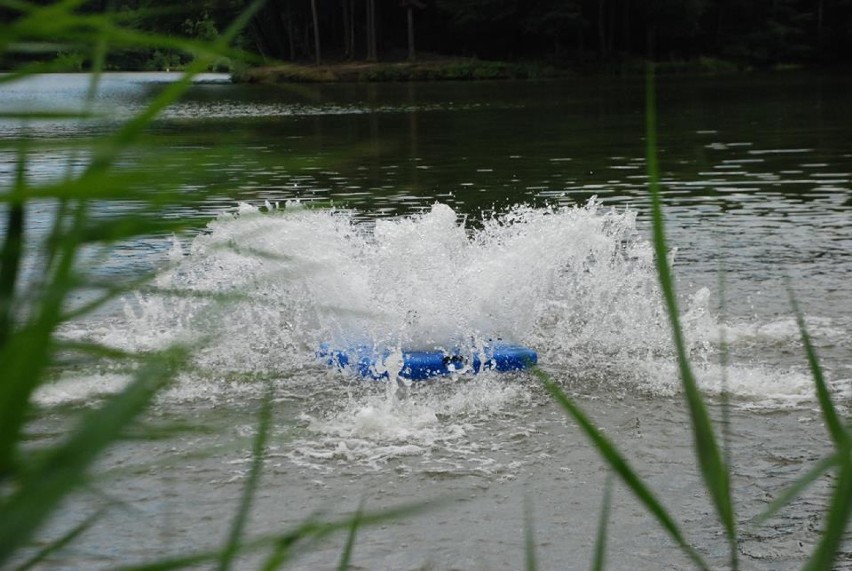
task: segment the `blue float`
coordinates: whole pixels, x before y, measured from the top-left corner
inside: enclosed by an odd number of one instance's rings
[[[537,364],[537,353],[533,350],[523,346],[500,342],[487,344],[479,348],[473,347],[465,349],[402,350],[402,364],[398,371],[391,371],[399,362],[392,358],[393,352],[388,349],[377,348],[371,345],[361,344],[343,349],[333,347],[329,344],[322,344],[317,352],[318,359],[327,365],[368,379],[381,380],[390,378],[392,372],[402,378],[416,381],[454,374],[475,374],[489,370],[504,372],[524,370]]]

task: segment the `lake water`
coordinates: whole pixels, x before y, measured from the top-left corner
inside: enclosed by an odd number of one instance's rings
[[[67,338],[93,340],[123,349],[148,350],[182,339],[200,343],[191,368],[160,396],[145,419],[152,427],[184,426],[160,439],[133,439],[108,451],[93,487],[71,499],[43,533],[53,538],[108,502],[111,506],[93,529],[52,559],[49,568],[106,568],[218,546],[225,540],[249,467],[261,394],[272,383],[275,413],[263,478],[249,526],[253,535],[285,531],[316,514],[329,517],[419,501],[435,502],[432,510],[359,531],[352,562],[360,569],[519,569],[524,565],[524,509],[528,502],[542,569],[580,569],[589,567],[607,470],[580,431],[527,374],[461,377],[410,386],[359,381],[316,362],[320,342],[365,340],[393,347],[429,346],[464,339],[507,338],[536,348],[541,364],[624,451],[710,562],[723,569],[728,547],[701,485],[651,258],[645,166],[643,81],[585,79],[533,82],[238,86],[208,75],[154,123],[141,149],[122,158],[119,168],[136,173],[127,187],[155,192],[178,191],[183,200],[167,212],[208,223],[201,233],[140,239],[83,259],[94,273],[126,278],[156,269],[155,286],[190,293],[241,294],[225,304],[206,297],[157,295],[149,286],[60,333]],[[693,364],[714,416],[722,418],[722,392],[729,392],[729,447],[738,520],[743,525],[830,450],[784,283],[789,278],[839,405],[847,415],[852,391],[852,76],[798,73],[714,78],[662,78],[658,83],[660,163],[669,237]],[[15,169],[15,139],[25,133],[32,142],[27,174],[33,182],[49,182],[88,164],[87,141],[115,129],[176,77],[172,74],[106,74],[94,101],[84,105],[88,77],[58,74],[0,86],[1,110],[92,108],[97,117],[83,120],[0,121],[0,181],[6,189]],[[833,477],[825,476],[766,526],[743,530],[742,563],[748,569],[798,569],[814,546]],[[42,412],[28,429],[36,442],[58,438],[79,413],[125,385],[131,371],[114,363],[92,362],[62,369],[35,395]],[[624,487],[614,485],[608,560],[612,569],[690,569],[689,562]],[[346,538],[340,535],[302,552],[291,569],[335,569]],[[36,240],[51,223],[52,205],[39,202],[30,214],[28,231]],[[132,211],[133,203],[102,203],[94,214],[108,216]],[[852,568],[852,545],[847,543],[838,568]],[[729,345],[731,364],[720,366],[721,339]]]

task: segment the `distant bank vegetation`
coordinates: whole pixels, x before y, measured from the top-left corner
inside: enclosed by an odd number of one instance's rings
[[[486,61],[464,58],[434,58],[426,61],[407,62],[338,62],[332,65],[301,65],[289,63],[272,66],[261,66],[235,71],[232,76],[236,82],[262,83],[303,82],[308,83],[337,82],[425,81],[448,80],[522,79],[557,76],[561,72],[553,68],[532,63],[527,64]]]
[[[540,76],[562,71],[621,73],[643,68],[636,63],[650,56],[675,71],[723,71],[788,66],[852,63],[852,2],[845,0],[660,0],[652,2],[630,0],[267,0],[235,43],[261,71],[247,73],[226,56],[211,64],[212,70],[235,72],[238,78],[253,80],[339,81],[350,80],[466,79]],[[120,70],[175,70],[184,68],[195,56],[170,39],[214,40],[247,4],[248,0],[206,0],[178,5],[168,0],[80,1],[78,11],[96,18],[108,11],[126,27],[160,35],[159,45],[112,50],[104,68]],[[89,47],[72,43],[31,45],[24,42],[6,47],[0,68],[12,69],[33,61],[51,60],[53,71],[84,71],[90,68]],[[0,22],[19,17],[19,11],[0,7]]]

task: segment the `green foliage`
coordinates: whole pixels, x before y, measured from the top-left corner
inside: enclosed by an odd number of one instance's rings
[[[54,69],[57,71],[66,72],[78,72],[83,71],[86,60],[85,55],[79,52],[59,52],[53,62]]]
[[[42,7],[24,2],[10,4],[7,10],[12,12],[8,19],[13,22],[0,27],[0,66],[15,68],[33,61],[50,61],[59,53],[78,58],[59,63],[72,64],[90,51],[89,41],[96,34],[102,34],[110,46],[103,69],[142,70],[175,68],[196,58],[208,59],[211,55],[210,48],[216,41],[225,22],[237,17],[239,10],[233,8],[218,16],[223,22],[216,21],[206,10],[199,18],[196,11],[184,6],[150,0],[138,0],[118,5],[114,11],[108,12],[84,2],[59,2]],[[227,46],[235,43],[240,34],[234,34],[228,44],[220,44],[220,53],[215,57],[240,59],[246,56]],[[81,65],[69,70],[82,70]]]
[[[98,345],[77,344],[74,348],[57,340],[57,330],[65,323],[121,294],[123,287],[98,283],[78,260],[81,247],[95,244],[107,248],[117,240],[155,233],[164,206],[170,201],[169,194],[154,196],[143,190],[134,197],[111,171],[120,154],[134,146],[151,120],[182,93],[196,71],[205,67],[207,59],[230,52],[226,46],[250,14],[240,20],[215,43],[190,43],[124,29],[112,16],[75,11],[79,3],[68,1],[41,7],[24,3],[6,3],[19,9],[18,17],[5,27],[2,48],[15,50],[20,42],[43,38],[87,46],[88,52],[76,51],[76,60],[88,59],[97,71],[103,68],[109,45],[192,47],[199,57],[186,77],[163,91],[148,107],[112,134],[84,149],[92,157],[87,167],[60,182],[34,186],[26,177],[31,141],[18,141],[17,175],[11,188],[0,196],[5,220],[0,262],[0,396],[0,558],[0,566],[25,547],[66,496],[87,481],[90,468],[104,450],[119,440],[156,394],[184,366],[189,350],[178,346],[148,355],[122,355]],[[60,348],[91,356],[110,355],[139,362],[133,380],[124,390],[84,416],[66,438],[35,453],[25,447],[25,425],[33,409],[31,399],[36,389],[45,381],[49,365],[58,361]],[[50,198],[58,211],[48,236],[38,247],[41,254],[35,273],[25,287],[20,285],[27,216],[35,202]],[[116,220],[91,217],[91,204],[108,197],[136,199],[150,215]],[[82,309],[68,311],[68,299],[82,288],[100,292]],[[10,82],[46,68],[33,65],[3,79]],[[52,547],[63,545],[82,532],[85,527],[73,529]],[[97,89],[98,74],[92,74],[91,92]],[[33,119],[45,115],[37,109],[28,113]],[[54,60],[47,69],[60,69]],[[30,561],[45,557],[43,550]]]
[[[216,24],[207,12],[203,12],[200,18],[196,19],[189,18],[184,21],[183,26],[184,32],[188,37],[203,41],[210,42],[216,40],[219,34]]]
[[[178,70],[182,68],[183,62],[180,54],[176,52],[167,50],[155,50],[150,55],[144,65],[145,71],[163,71]]]

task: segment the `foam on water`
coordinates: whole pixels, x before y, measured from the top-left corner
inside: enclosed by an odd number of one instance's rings
[[[345,376],[318,365],[315,352],[320,343],[373,343],[393,349],[445,346],[461,341],[478,344],[497,338],[527,345],[538,351],[540,365],[573,388],[671,395],[679,391],[667,317],[660,300],[650,244],[637,231],[634,211],[605,209],[593,200],[583,207],[534,208],[523,205],[469,224],[448,206],[438,203],[419,215],[366,221],[349,211],[308,208],[294,202],[283,208],[242,205],[211,220],[205,232],[188,241],[174,241],[168,266],[157,276],[154,286],[127,299],[123,318],[89,324],[75,335],[91,337],[121,349],[150,350],[178,341],[195,345],[196,374],[185,375],[171,393],[177,400],[221,392],[210,388],[261,374],[285,385],[338,384]],[[797,330],[794,320],[720,327],[710,310],[710,291],[702,288],[681,300],[683,325],[701,384],[710,394],[731,391],[735,400],[766,406],[796,405],[814,398],[806,370],[779,370],[756,363],[737,363],[723,374],[714,357],[720,335],[735,347],[761,342],[796,344]],[[346,422],[343,428],[332,418],[312,418],[311,429],[341,438],[361,437],[391,440],[414,425],[423,435],[447,402],[429,401],[421,411],[381,393],[380,402],[362,399],[337,411]],[[838,335],[830,321],[810,320],[820,335]],[[487,398],[481,393],[465,395],[467,406]]]
[[[43,406],[53,406],[74,403],[84,403],[96,398],[116,393],[125,388],[130,381],[130,375],[113,373],[93,373],[65,372],[53,382],[40,386],[34,397],[35,401]]]
[[[328,470],[316,460],[340,459],[379,469],[392,459],[416,455],[421,463],[430,463],[433,470],[447,463],[450,458],[464,457],[467,470],[507,471],[508,466],[498,466],[474,435],[486,423],[490,432],[496,431],[495,415],[504,419],[508,416],[506,409],[516,409],[530,402],[531,396],[527,386],[517,377],[505,383],[498,373],[486,372],[471,381],[428,386],[421,385],[398,391],[394,385],[388,383],[380,390],[366,390],[367,394],[354,395],[350,393],[339,408],[311,415],[303,414],[301,419],[314,436],[299,441],[288,456],[295,464]]]

